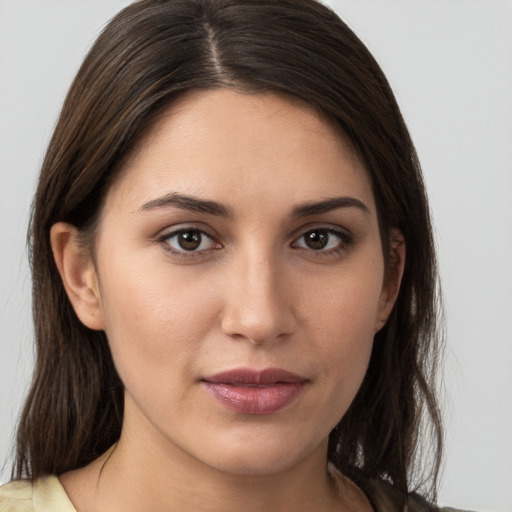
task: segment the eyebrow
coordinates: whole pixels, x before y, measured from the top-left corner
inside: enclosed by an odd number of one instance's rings
[[[184,210],[199,213],[203,213],[223,217],[230,218],[234,217],[233,210],[224,205],[214,201],[201,199],[197,197],[175,193],[170,193],[158,198],[150,201],[141,206],[140,211],[145,211],[173,207]]]
[[[221,203],[192,196],[173,192],[147,202],[140,207],[139,211],[146,211],[162,209],[172,207],[192,212],[201,213],[228,218],[234,218],[234,212],[231,208]],[[361,200],[348,196],[338,196],[318,201],[312,201],[297,205],[292,211],[291,218],[299,218],[323,213],[340,208],[356,208],[367,214],[371,213],[369,209]]]
[[[366,214],[370,214],[369,208],[360,200],[356,198],[348,196],[335,196],[337,197],[328,198],[320,201],[308,202],[302,204],[295,207],[292,212],[292,218],[297,218],[319,214],[328,212],[329,211],[340,208],[356,208],[362,211]]]

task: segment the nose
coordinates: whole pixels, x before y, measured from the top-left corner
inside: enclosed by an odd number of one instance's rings
[[[223,332],[234,338],[244,339],[258,345],[285,339],[295,331],[296,320],[293,309],[292,292],[292,284],[284,271],[283,266],[278,264],[275,257],[270,256],[252,254],[245,257],[239,257],[230,269],[229,273],[224,307],[221,322]]]

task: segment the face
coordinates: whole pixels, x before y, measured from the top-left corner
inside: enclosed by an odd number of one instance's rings
[[[240,474],[259,474],[283,470],[316,453],[325,458],[328,434],[351,404],[367,370],[374,334],[388,316],[395,296],[385,276],[382,247],[370,181],[358,157],[331,124],[308,107],[276,95],[249,95],[227,90],[188,93],[166,111],[108,192],[96,238],[94,263],[90,262],[81,276],[89,292],[86,308],[79,292],[69,292],[78,315],[90,328],[105,329],[118,371],[126,389],[125,428],[144,433],[149,442],[213,468]]]

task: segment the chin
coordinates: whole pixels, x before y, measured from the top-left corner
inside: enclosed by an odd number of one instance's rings
[[[225,444],[220,442],[216,443],[217,449],[212,454],[210,446],[209,453],[204,452],[201,458],[203,462],[221,472],[242,476],[275,474],[289,469],[317,453],[324,457],[327,450],[327,442],[322,442],[317,446],[313,443],[298,439],[294,441],[291,436],[274,436],[259,433],[259,435],[255,434],[248,439],[241,439],[237,441],[232,438]]]
[[[269,458],[267,454],[260,454],[242,455],[238,455],[232,456],[226,459],[214,461],[210,466],[221,472],[239,476],[262,476],[276,474],[288,470],[299,461],[295,461],[294,457],[281,458]]]

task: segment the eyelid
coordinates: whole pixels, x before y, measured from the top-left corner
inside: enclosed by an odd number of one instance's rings
[[[299,238],[305,234],[311,231],[318,230],[322,230],[337,234],[342,237],[350,238],[354,238],[354,235],[351,230],[345,227],[341,226],[337,224],[317,222],[312,222],[293,230],[290,236],[294,241]]]
[[[205,257],[215,251],[224,247],[225,245],[217,234],[209,226],[202,223],[189,223],[186,222],[167,227],[159,232],[154,238],[155,242],[163,246],[164,250],[173,256],[191,259],[196,258]],[[321,223],[311,223],[294,230],[290,236],[293,237],[290,243],[291,248],[315,254],[315,256],[326,256],[337,254],[349,249],[355,242],[355,237],[347,228],[337,225]],[[180,234],[189,231],[195,231],[211,240],[213,247],[209,247],[201,250],[193,249],[188,251],[185,249],[175,249],[168,242],[169,239]],[[339,239],[339,243],[336,247],[315,249],[307,246],[299,246],[298,241],[307,234],[315,230],[325,232],[331,234]]]
[[[192,230],[200,232],[213,239],[217,239],[219,238],[215,231],[206,224],[199,222],[180,222],[172,225],[168,225],[164,228],[159,230],[157,234],[153,237],[155,241],[163,240],[181,232]]]
[[[317,255],[327,255],[340,252],[347,249],[355,243],[354,236],[350,231],[343,227],[326,224],[313,224],[305,227],[303,225],[300,229],[295,231],[295,235],[291,243],[292,247],[314,253]],[[329,233],[339,238],[340,244],[334,248],[322,249],[315,249],[307,247],[297,246],[298,240],[299,240],[309,233],[315,231],[315,230]]]
[[[164,250],[174,256],[188,258],[201,257],[214,250],[221,248],[223,244],[220,242],[218,237],[209,232],[211,230],[200,227],[196,224],[184,223],[168,227],[161,231],[155,238],[155,242],[162,245]],[[174,249],[167,241],[172,238],[188,231],[194,231],[210,239],[215,246],[204,249],[198,250]]]

